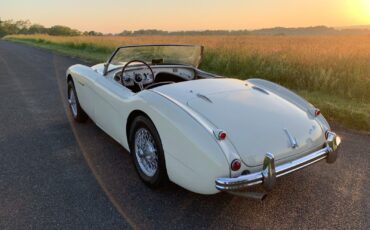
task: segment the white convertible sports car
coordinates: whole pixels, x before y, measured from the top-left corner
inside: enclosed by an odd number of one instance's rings
[[[203,47],[190,45],[134,45],[117,48],[107,62],[90,67],[82,65],[73,65],[67,71],[68,99],[73,117],[78,122],[84,122],[88,117],[109,135],[130,151],[139,176],[148,186],[157,187],[169,180],[193,192],[204,194],[213,194],[222,191],[242,196],[263,199],[267,193],[256,193],[248,192],[249,187],[261,183],[267,192],[274,186],[276,178],[300,169],[324,159],[330,164],[336,160],[340,138],[330,130],[329,125],[318,109],[291,91],[274,83],[260,79],[250,79],[245,81],[221,77],[198,69],[203,53]]]

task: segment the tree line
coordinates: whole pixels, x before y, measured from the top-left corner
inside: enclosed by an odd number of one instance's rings
[[[324,26],[303,27],[293,28],[278,27],[253,30],[218,30],[186,31],[168,31],[153,29],[144,29],[132,31],[127,30],[114,34],[104,34],[100,32],[92,31],[87,31],[83,32],[66,26],[56,25],[49,28],[39,24],[33,24],[28,20],[20,20],[16,21],[12,20],[0,20],[0,38],[7,35],[14,34],[47,34],[57,36],[76,36],[80,35],[91,36],[100,36],[104,35],[115,36],[134,36],[157,35],[276,35],[280,36],[289,35],[330,35],[345,34],[349,35],[364,34],[370,34],[370,27],[338,29],[330,27]]]
[[[291,35],[338,35],[342,34],[347,35],[351,35],[370,34],[370,27],[359,28],[355,28],[337,29],[332,27],[322,26],[313,26],[311,27],[304,27],[290,28],[280,27],[268,28],[252,30],[220,30],[184,31],[168,31],[152,29],[144,30],[140,30],[132,31],[126,30],[114,35],[123,36],[133,36],[156,35],[219,35],[274,35],[278,36]]]
[[[65,26],[60,25],[56,25],[51,27],[46,27],[42,25],[38,24],[33,24],[28,20],[20,20],[16,21],[12,20],[3,20],[2,21],[0,17],[0,37],[3,37],[7,35],[14,34],[46,34],[58,36],[58,35],[63,36],[75,36],[82,35],[99,36],[104,34],[94,31],[88,31],[82,32],[78,30]]]

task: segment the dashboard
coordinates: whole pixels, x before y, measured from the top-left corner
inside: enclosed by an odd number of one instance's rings
[[[195,73],[194,69],[187,67],[164,67],[162,66],[158,67],[155,66],[151,68],[153,69],[154,77],[151,72],[148,68],[131,68],[126,70],[123,77],[123,84],[126,86],[134,86],[136,82],[140,82],[144,85],[146,85],[150,84],[154,82],[157,75],[159,74],[166,73],[174,75],[181,78],[185,80],[193,80],[195,77]],[[114,78],[116,81],[120,81],[120,77],[121,71],[119,71],[114,74]]]

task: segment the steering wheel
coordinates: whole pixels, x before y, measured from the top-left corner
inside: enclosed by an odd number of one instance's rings
[[[120,74],[121,76],[121,84],[124,85],[124,73],[127,67],[132,63],[137,62],[141,63],[149,69],[154,79],[154,73],[152,69],[146,62],[139,60],[132,60],[128,62],[127,62],[123,67]],[[140,90],[144,90],[143,81],[144,80],[141,75],[135,75],[133,81],[139,86]]]

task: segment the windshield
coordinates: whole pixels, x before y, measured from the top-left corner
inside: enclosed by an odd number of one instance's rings
[[[118,65],[122,65],[129,61],[136,60],[140,60],[145,62],[148,64],[177,64],[190,65],[196,67],[200,64],[202,56],[202,46],[184,45],[142,45],[138,46],[131,46],[121,47],[116,50],[111,59],[109,64]]]

